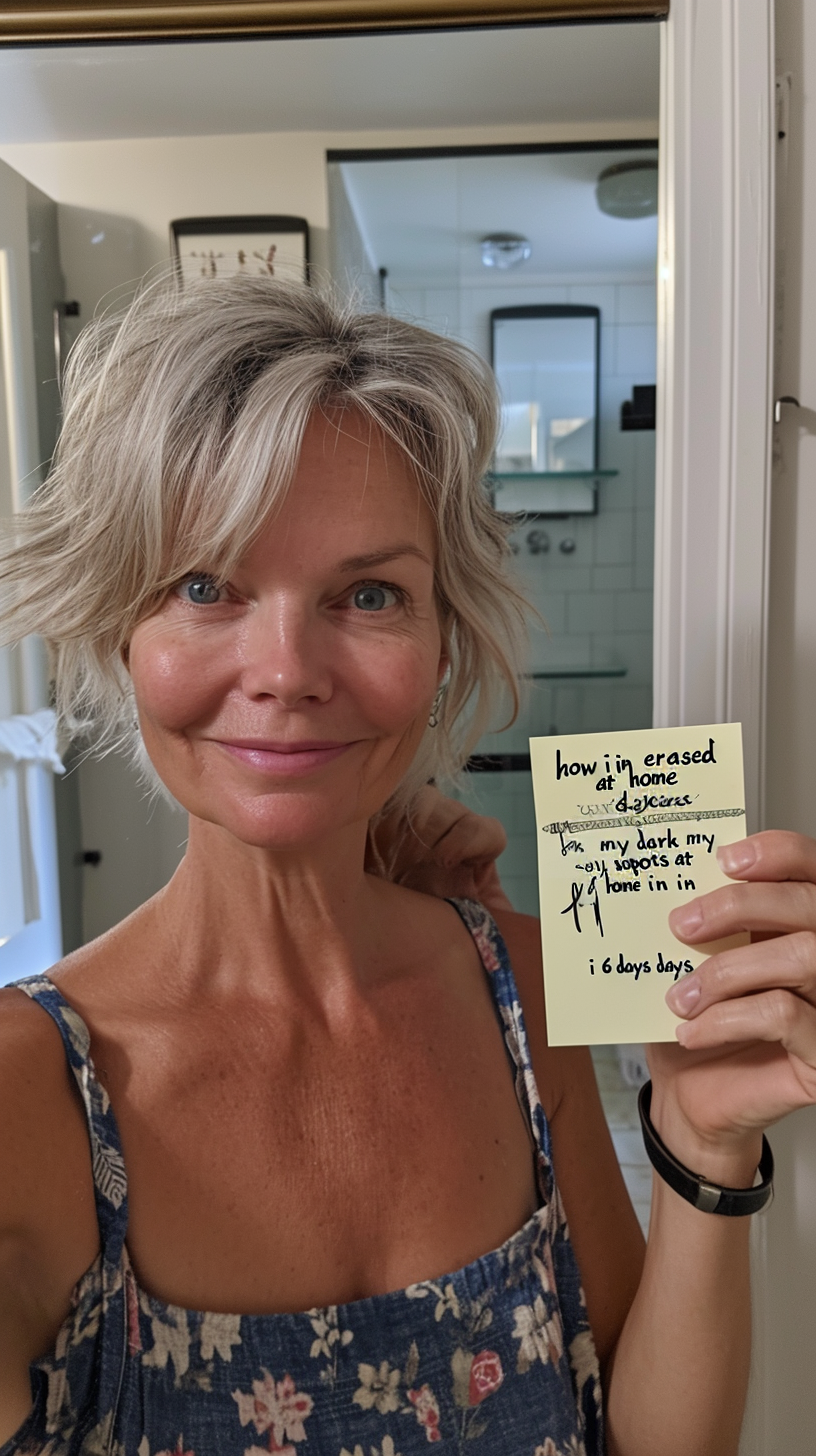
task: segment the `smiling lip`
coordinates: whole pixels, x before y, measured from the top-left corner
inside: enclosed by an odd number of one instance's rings
[[[232,756],[262,771],[282,776],[296,776],[306,774],[331,762],[353,745],[347,742],[325,741],[307,741],[291,743],[280,743],[258,739],[242,740],[215,740]]]

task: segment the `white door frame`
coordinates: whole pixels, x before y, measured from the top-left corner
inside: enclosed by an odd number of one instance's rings
[[[38,436],[26,184],[17,172],[0,160],[0,389],[3,395],[0,406],[6,418],[3,445],[8,455],[0,471],[0,514],[21,508],[39,480],[39,441]],[[24,975],[42,972],[62,955],[53,778],[50,768],[32,763],[26,770],[29,828],[37,876],[40,915],[0,947],[0,985]],[[13,713],[30,713],[49,705],[48,674],[40,642],[28,637],[14,654],[3,648],[11,664]],[[0,832],[10,833],[10,825],[0,825]]]
[[[655,723],[661,725],[743,721],[747,803],[750,828],[762,827],[763,804],[768,552],[771,461],[774,57],[772,0],[672,0],[670,17],[663,27],[660,140],[662,183],[658,299],[659,321],[654,684]]]
[[[658,397],[654,631],[654,722],[662,726],[742,720],[749,828],[763,825],[773,366],[774,29],[772,0],[673,0],[663,31],[661,62],[661,227],[658,286]],[[753,1231],[754,1345],[752,1379],[741,1447],[742,1456],[770,1456],[773,1392],[767,1389],[764,1319],[767,1222],[758,1217]]]

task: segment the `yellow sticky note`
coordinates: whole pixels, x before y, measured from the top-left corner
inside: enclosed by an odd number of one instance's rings
[[[718,949],[745,941],[746,936],[692,949],[675,939],[668,926],[669,910],[729,881],[717,865],[716,848],[746,835],[741,724],[718,725],[532,738],[530,744],[537,828],[542,943],[549,1044],[554,1046],[672,1041],[678,1020],[664,1001],[669,986]]]

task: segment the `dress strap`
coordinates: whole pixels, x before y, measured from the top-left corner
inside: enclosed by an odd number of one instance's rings
[[[103,1255],[106,1262],[118,1265],[127,1229],[128,1214],[127,1181],[119,1131],[107,1092],[98,1080],[90,1053],[90,1033],[84,1021],[48,977],[32,976],[12,983],[41,1007],[54,1021],[60,1033],[68,1062],[78,1087],[85,1110],[91,1148],[96,1210],[99,1225]]]
[[[450,898],[449,902],[458,913],[472,936],[484,968],[502,1029],[509,1058],[514,1070],[516,1097],[535,1144],[539,1189],[543,1202],[549,1203],[554,1190],[550,1130],[541,1101],[531,1060],[523,1011],[506,944],[492,916],[478,901]]]

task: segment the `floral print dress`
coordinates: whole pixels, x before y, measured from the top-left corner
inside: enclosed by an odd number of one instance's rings
[[[502,1247],[447,1275],[359,1301],[292,1314],[246,1315],[194,1311],[163,1303],[138,1286],[127,1253],[127,1181],[116,1120],[90,1059],[88,1028],[47,977],[31,978],[16,983],[56,1021],[84,1103],[90,1135],[101,1252],[73,1291],[72,1307],[52,1350],[31,1366],[34,1408],[18,1432],[0,1448],[0,1456],[261,1456],[419,1456],[431,1443],[458,1456],[603,1456],[600,1377],[578,1272],[551,1163],[549,1131],[532,1071],[518,994],[503,941],[487,911],[472,901],[451,901],[475,940],[492,990],[515,1078],[516,1092],[534,1141],[541,1207]]]

